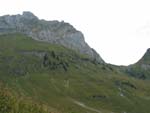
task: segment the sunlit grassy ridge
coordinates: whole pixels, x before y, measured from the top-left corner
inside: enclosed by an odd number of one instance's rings
[[[30,98],[31,100],[46,106],[48,106],[45,108],[50,110],[50,111],[62,113],[96,113],[100,112],[104,113],[108,113],[112,112],[117,113],[149,113],[150,109],[148,105],[150,104],[150,85],[149,80],[145,81],[129,77],[124,73],[118,70],[113,66],[105,64],[100,64],[90,59],[86,56],[81,55],[76,52],[61,46],[42,42],[35,41],[30,38],[20,34],[10,34],[6,35],[0,35],[0,78],[4,84],[14,92],[16,93],[14,98]],[[21,109],[19,113],[25,113]]]

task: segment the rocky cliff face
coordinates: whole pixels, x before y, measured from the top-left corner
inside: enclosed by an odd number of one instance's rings
[[[87,55],[94,60],[95,60],[101,63],[105,63],[104,62],[101,57],[100,57],[96,51],[89,47],[89,45],[85,42],[83,34],[79,31],[74,28],[73,26],[68,23],[55,21],[51,21],[39,20],[35,15],[30,12],[23,12],[23,14],[21,15],[14,15],[10,16],[10,15],[1,16],[0,19],[0,34],[12,33],[16,33],[17,32],[25,34],[31,37],[36,40],[41,41],[58,44],[65,46],[65,47],[73,49],[83,54]]]

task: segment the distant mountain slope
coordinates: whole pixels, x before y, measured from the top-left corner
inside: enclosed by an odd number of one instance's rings
[[[141,59],[136,63],[127,67],[126,72],[130,75],[134,77],[136,77],[142,79],[150,79],[150,49],[148,49]]]
[[[40,20],[30,12],[23,12],[23,14],[21,15],[11,15],[13,16],[8,15],[2,16],[0,18],[0,34],[15,33],[19,32],[27,35],[30,37],[31,37],[36,40],[48,42],[53,44],[57,44],[62,45],[69,48],[73,49],[83,54],[87,55],[94,60],[95,60],[101,63],[105,63],[104,62],[101,57],[100,57],[96,51],[89,47],[89,45],[85,42],[83,34],[79,31],[74,28],[73,26],[68,23],[55,21],[50,21]]]
[[[150,47],[149,50],[148,48],[146,52],[143,56],[136,64],[140,64],[138,65],[142,64],[140,65],[144,64],[148,66],[149,64],[150,66]]]

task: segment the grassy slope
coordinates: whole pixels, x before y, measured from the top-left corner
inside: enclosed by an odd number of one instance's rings
[[[82,56],[75,52],[64,47],[35,41],[23,35],[19,34],[13,34],[9,35],[4,35],[0,36],[0,78],[7,87],[12,89],[16,96],[16,97],[29,98],[32,100],[50,107],[46,107],[54,112],[67,113],[94,113],[98,112],[97,109],[103,113],[108,113],[112,112],[116,113],[120,113],[124,112],[129,113],[149,113],[150,109],[148,105],[150,104],[150,85],[149,81],[145,81],[131,78],[120,72],[116,70],[113,66],[101,64],[97,64],[96,62],[92,61],[85,56]],[[86,106],[94,109],[88,109],[81,105],[77,105],[76,101],[84,103]]]

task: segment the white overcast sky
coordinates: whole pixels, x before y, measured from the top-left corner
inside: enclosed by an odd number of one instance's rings
[[[109,63],[120,65],[126,65],[134,63],[142,57],[145,52],[150,46],[150,0],[0,0],[0,15],[11,14],[22,14],[22,11],[30,11],[32,12],[41,19],[52,20],[59,20],[59,21],[63,20],[71,24],[77,29],[83,32],[86,42],[99,53],[104,60]]]

